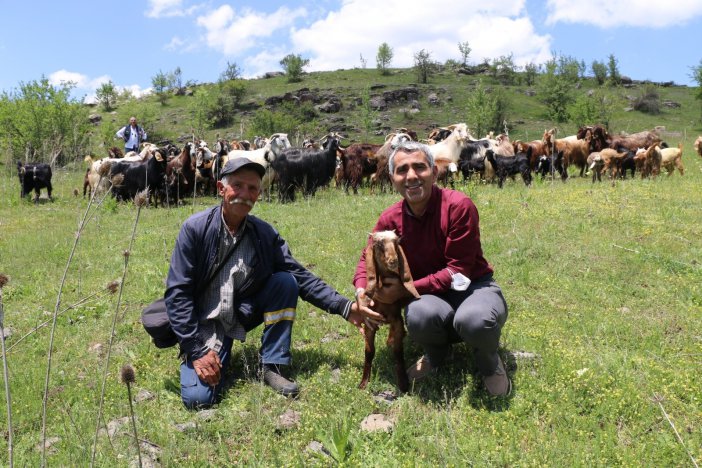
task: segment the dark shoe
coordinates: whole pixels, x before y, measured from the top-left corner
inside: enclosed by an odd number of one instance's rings
[[[262,375],[263,381],[274,390],[278,393],[287,396],[296,396],[299,392],[299,386],[294,382],[289,380],[281,374],[281,367],[275,364],[263,364]]]
[[[498,365],[494,374],[489,376],[483,376],[483,382],[488,393],[492,396],[506,396],[510,394],[512,387],[511,382],[505,370],[502,360],[498,357]]]
[[[437,370],[431,364],[427,355],[423,355],[412,365],[406,370],[409,381],[419,381],[425,378],[435,372]]]

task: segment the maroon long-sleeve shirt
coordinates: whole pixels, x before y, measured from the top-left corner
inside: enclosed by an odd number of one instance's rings
[[[430,200],[423,216],[415,217],[404,200],[396,203],[385,210],[380,216],[374,231],[394,230],[401,238],[400,243],[405,253],[418,294],[444,293],[450,289],[452,273],[461,273],[472,280],[493,272],[492,266],[484,258],[480,241],[479,216],[475,204],[463,193],[433,186]],[[353,281],[355,287],[365,288],[367,284],[366,273],[365,248],[357,265]]]

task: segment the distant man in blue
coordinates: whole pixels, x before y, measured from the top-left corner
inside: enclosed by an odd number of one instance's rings
[[[129,120],[129,125],[124,126],[116,133],[116,137],[124,140],[125,144],[125,153],[130,151],[139,152],[139,144],[147,140],[147,134],[142,127],[138,126],[136,118],[133,115]]]

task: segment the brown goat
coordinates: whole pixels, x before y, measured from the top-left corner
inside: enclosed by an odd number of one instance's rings
[[[380,231],[372,234],[371,241],[367,247],[365,254],[367,277],[366,298],[374,301],[372,309],[381,314],[390,326],[387,342],[388,346],[392,346],[394,356],[398,387],[402,393],[409,389],[409,382],[406,372],[403,348],[403,340],[406,333],[402,316],[402,307],[412,300],[420,297],[414,286],[405,255],[399,243],[399,237],[392,231]],[[365,348],[365,359],[363,373],[359,388],[365,388],[370,378],[372,361],[375,355],[375,338],[376,330],[372,327],[364,326]],[[392,291],[394,296],[399,298],[393,303],[384,303],[375,298],[376,293],[384,289]]]

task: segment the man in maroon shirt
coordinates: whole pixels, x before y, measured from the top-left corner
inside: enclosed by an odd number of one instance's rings
[[[417,381],[431,374],[443,364],[453,343],[464,342],[473,348],[477,366],[488,393],[494,396],[505,396],[511,391],[511,384],[497,351],[502,327],[507,319],[507,306],[500,288],[493,279],[493,269],[483,255],[480,239],[478,210],[472,201],[464,193],[436,187],[437,170],[428,146],[415,142],[407,142],[400,145],[389,158],[389,169],[394,187],[404,199],[392,205],[381,214],[374,231],[393,230],[399,235],[420,299],[411,302],[406,309],[406,320],[409,336],[423,347],[424,355],[407,370],[410,379]],[[353,282],[357,289],[356,296],[365,301],[366,269],[364,250],[357,266]],[[385,288],[377,292],[373,299],[380,302],[393,303],[396,299],[383,292],[394,288]]]

